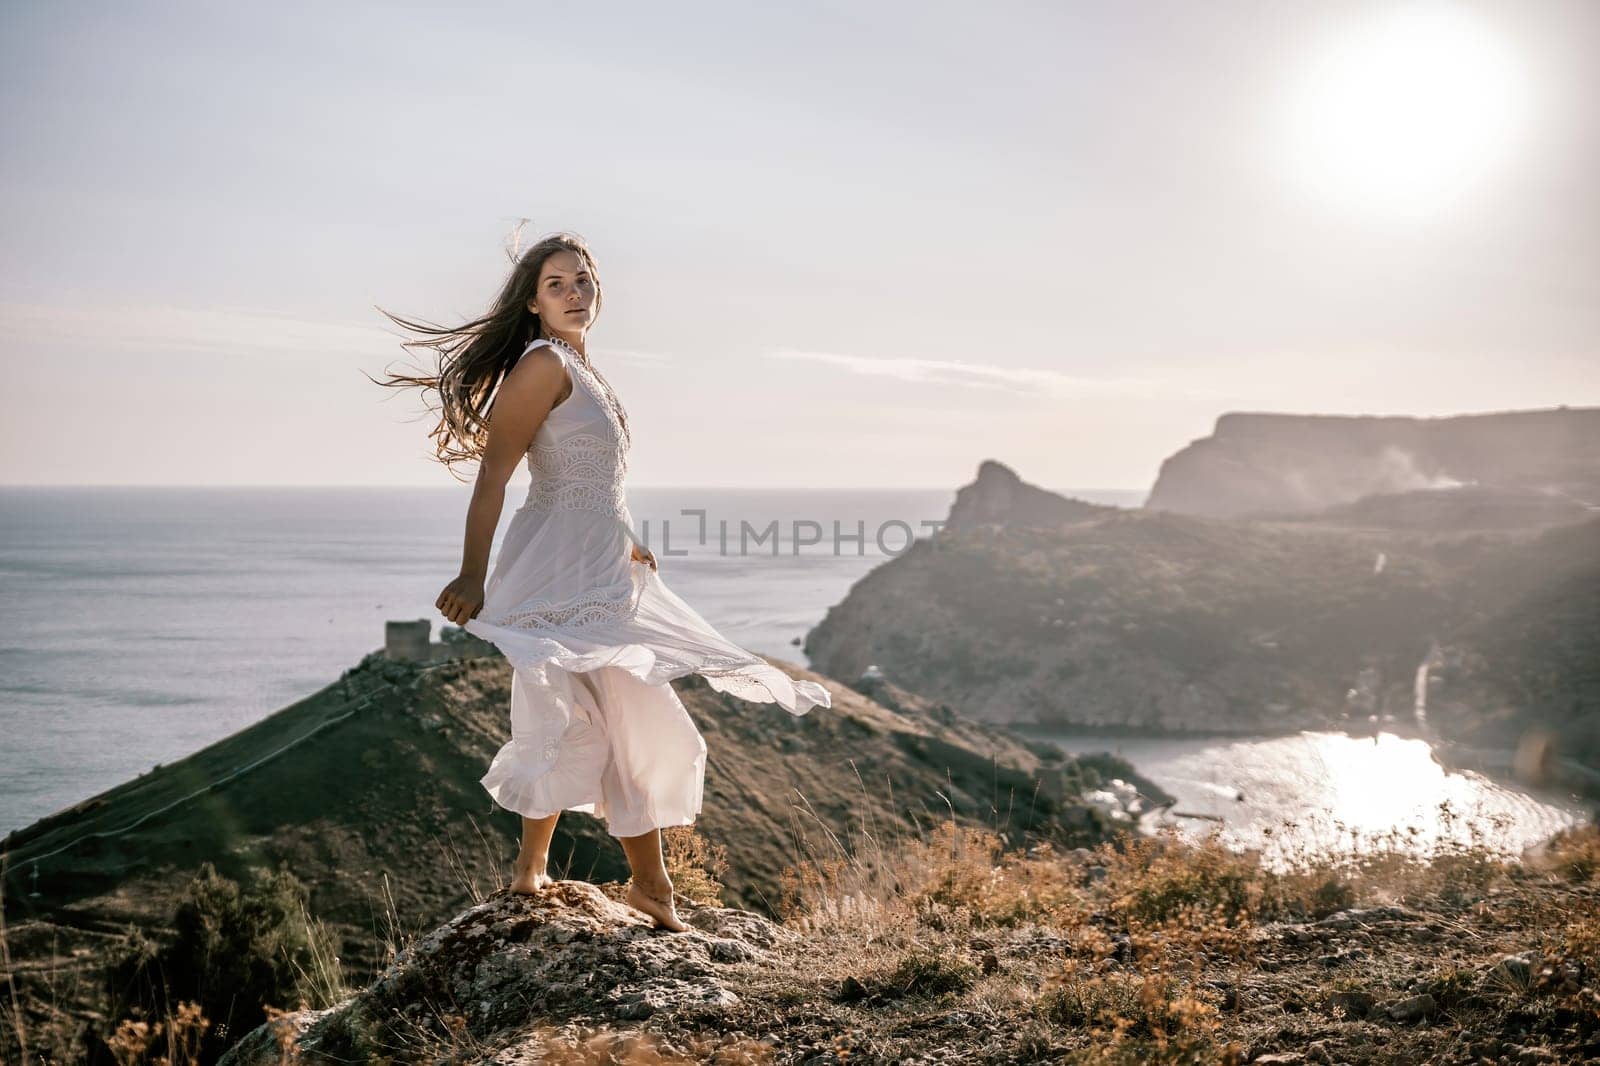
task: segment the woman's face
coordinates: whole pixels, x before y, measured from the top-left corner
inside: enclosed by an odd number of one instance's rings
[[[542,265],[534,295],[528,306],[530,311],[539,316],[547,331],[582,334],[593,321],[596,309],[596,283],[582,259],[572,251],[562,250],[548,257]]]

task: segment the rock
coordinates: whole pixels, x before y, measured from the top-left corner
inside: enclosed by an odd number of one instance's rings
[[[617,1001],[612,1011],[613,1016],[621,1020],[642,1020],[651,1016],[655,1011],[654,1005],[642,994],[633,994]]]
[[[1334,968],[1363,959],[1366,955],[1365,950],[1358,948],[1352,948],[1319,957],[1318,961],[1320,965],[1329,968]]]
[[[1388,1006],[1385,1011],[1394,1021],[1407,1022],[1418,1021],[1437,1013],[1437,1003],[1431,994],[1424,993],[1401,1000]]]
[[[722,962],[737,962],[748,961],[757,957],[757,950],[744,942],[733,939],[720,938],[709,941],[708,952],[713,961]]]
[[[1265,1054],[1254,1059],[1253,1063],[1265,1066],[1293,1066],[1307,1061],[1304,1053],[1296,1051],[1285,1051]]]
[[[1372,1012],[1375,1005],[1375,997],[1369,992],[1358,990],[1341,990],[1333,993],[1328,997],[1327,1006],[1330,1011],[1335,1011],[1346,1017],[1354,1019],[1366,1019]]]
[[[405,1014],[419,1003],[453,1003],[466,1035],[481,1042],[492,1035],[528,1029],[550,1016],[577,1008],[602,1011],[619,1020],[637,1021],[687,1009],[731,1007],[740,1001],[719,979],[716,963],[746,961],[795,934],[749,912],[682,904],[687,931],[675,934],[655,927],[648,917],[609,897],[597,884],[562,879],[535,896],[498,893],[417,940],[369,986],[330,1010],[287,1015],[296,1050],[306,1059],[362,1060],[374,1048],[398,1043],[417,1024]],[[269,1026],[262,1026],[231,1049],[221,1062],[234,1066],[266,1066],[280,1062],[279,1047]]]
[[[1108,818],[1116,822],[1133,822],[1143,809],[1143,800],[1136,787],[1118,778],[1114,778],[1101,787],[1083,791],[1079,798],[1086,804],[1101,811]]]
[[[828,1049],[822,1049],[810,1053],[800,1060],[800,1066],[842,1066],[843,1062],[837,1053]]]
[[[1110,508],[1054,493],[1023,481],[1009,466],[992,459],[985,459],[979,465],[975,480],[958,490],[944,527],[952,532],[982,531],[1005,526],[1034,526],[1055,527],[1061,523],[1077,521],[1107,512]]]
[[[1488,967],[1487,977],[1509,988],[1525,990],[1529,987],[1533,974],[1537,968],[1539,960],[1537,953],[1507,954]]]
[[[1240,1002],[1237,989],[1230,984],[1224,983],[1212,983],[1211,987],[1215,988],[1220,994],[1220,1009],[1224,1011],[1234,1011],[1239,1009]]]
[[[281,1016],[276,1022],[259,1026],[241,1039],[225,1053],[220,1062],[231,1063],[271,1064],[280,1062],[286,1057],[281,1050],[281,1042],[292,1044],[300,1040],[313,1025],[337,1008],[319,1010],[304,1010]]]
[[[1421,915],[1401,906],[1385,905],[1366,908],[1349,908],[1330,915],[1313,923],[1319,928],[1338,931],[1353,930],[1383,922],[1395,922],[1418,923],[1420,928]]]
[[[839,1002],[845,1003],[861,1001],[869,995],[869,991],[861,981],[853,975],[848,975],[842,980],[834,998]]]

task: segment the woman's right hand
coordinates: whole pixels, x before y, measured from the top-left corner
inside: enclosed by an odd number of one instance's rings
[[[439,595],[435,605],[448,620],[457,625],[477,616],[482,607],[485,597],[484,580],[461,575],[450,582]]]

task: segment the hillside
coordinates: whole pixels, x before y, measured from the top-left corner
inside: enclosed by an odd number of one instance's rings
[[[1035,501],[1015,520],[991,509],[987,523],[946,529],[866,574],[809,634],[804,647],[820,670],[851,678],[872,664],[895,683],[989,721],[1154,732],[1268,733],[1308,728],[1435,728],[1449,738],[1512,746],[1534,723],[1552,728],[1572,756],[1599,757],[1600,692],[1592,664],[1600,660],[1600,626],[1593,624],[1600,569],[1600,519],[1541,530],[1440,532],[1312,522],[1229,519],[1146,510],[1097,509],[1060,520]],[[1428,713],[1417,719],[1417,678],[1429,663]]]
[[[230,737],[5,838],[5,916],[15,974],[23,983],[53,981],[51,993],[90,1008],[107,954],[126,926],[160,932],[184,888],[205,863],[241,883],[256,869],[286,865],[310,890],[310,910],[338,932],[346,969],[359,977],[379,962],[385,936],[434,925],[505,882],[518,833],[517,816],[495,808],[477,781],[506,734],[511,667],[498,655],[421,662],[393,661],[376,652],[325,689]],[[774,659],[784,669],[828,686],[834,707],[799,718],[715,692],[697,677],[674,683],[709,745],[704,809],[696,828],[727,851],[726,901],[771,914],[784,868],[832,833],[845,840],[869,824],[878,835],[912,835],[953,813],[964,822],[1067,844],[1100,841],[1108,831],[1103,814],[1076,798],[1105,775],[1139,780],[1124,763],[1108,756],[1072,759],[927,704],[890,709],[821,675]],[[621,849],[595,818],[570,811],[561,818],[551,852],[551,873],[578,879],[609,880],[628,876]]]

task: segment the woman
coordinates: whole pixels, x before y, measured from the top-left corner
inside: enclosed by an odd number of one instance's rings
[[[433,432],[441,462],[477,459],[478,471],[467,516],[462,568],[435,601],[444,618],[499,646],[513,666],[510,740],[497,752],[482,782],[497,803],[522,815],[523,834],[510,890],[530,894],[550,883],[546,858],[556,821],[565,808],[596,814],[618,838],[633,872],[627,901],[665,928],[682,931],[661,851],[660,827],[691,824],[700,811],[707,747],[669,681],[698,672],[715,688],[748,700],[777,703],[795,716],[831,703],[829,693],[814,681],[796,680],[721,635],[661,581],[653,553],[636,538],[623,491],[630,436],[625,410],[587,352],[587,337],[603,301],[594,258],[580,237],[561,233],[544,238],[519,257],[490,313],[453,331],[389,318],[437,339],[405,343],[438,348],[443,358],[436,378],[394,376],[383,384],[418,384],[436,392],[443,403],[440,424]],[[488,580],[487,563],[509,476],[525,456],[532,478],[528,499],[510,521]]]

